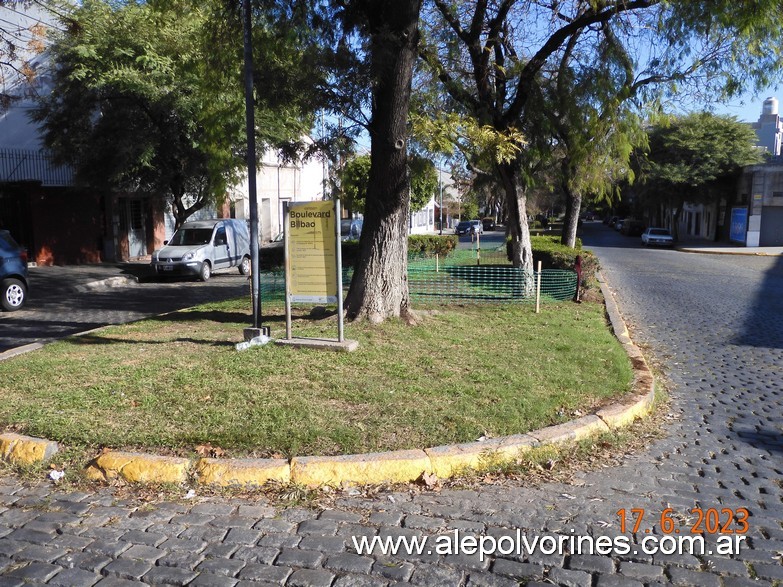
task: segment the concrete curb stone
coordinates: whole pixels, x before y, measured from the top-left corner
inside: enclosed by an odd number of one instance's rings
[[[89,479],[105,481],[120,477],[131,483],[155,482],[184,484],[190,479],[201,485],[236,486],[261,486],[269,481],[292,482],[312,487],[327,485],[338,486],[345,483],[368,484],[415,481],[425,473],[445,478],[492,463],[511,461],[537,446],[574,441],[628,425],[648,412],[654,400],[655,384],[652,374],[640,350],[634,345],[607,284],[599,274],[598,280],[605,299],[607,315],[615,334],[631,360],[634,370],[634,395],[602,409],[595,414],[584,416],[569,422],[522,434],[469,443],[426,448],[422,450],[406,450],[356,455],[294,457],[290,459],[220,459],[208,458],[190,459],[106,450],[90,462],[85,469]],[[0,458],[14,463],[27,464],[48,460],[58,451],[56,442],[10,433],[0,434]]]

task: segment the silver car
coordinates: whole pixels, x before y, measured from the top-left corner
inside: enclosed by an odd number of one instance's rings
[[[668,229],[662,228],[648,228],[641,234],[642,244],[649,246],[653,245],[662,246],[673,246],[674,242],[673,236],[671,234]]]
[[[234,219],[216,219],[188,222],[184,223],[174,234],[170,241],[166,241],[163,248],[152,253],[151,265],[158,275],[194,275],[207,282],[214,270],[233,267],[238,267],[242,275],[249,275],[251,266],[248,228],[245,221]]]

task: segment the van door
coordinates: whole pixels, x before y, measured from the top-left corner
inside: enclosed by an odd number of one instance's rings
[[[219,224],[216,229],[213,238],[214,264],[214,269],[227,268],[231,266],[231,260],[228,240],[226,226],[223,224]]]

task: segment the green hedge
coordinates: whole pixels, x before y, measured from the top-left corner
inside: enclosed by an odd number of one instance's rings
[[[409,254],[418,257],[433,257],[437,254],[443,257],[455,249],[458,243],[458,237],[454,235],[439,236],[435,235],[410,235],[408,242]],[[284,263],[284,247],[275,248],[261,248],[261,268],[267,270],[282,267]],[[341,242],[342,262],[344,267],[353,267],[359,255],[359,242],[354,240]]]
[[[557,235],[543,235],[539,236],[531,236],[531,243],[534,262],[534,268],[541,261],[543,269],[561,269],[574,270],[577,255],[582,257],[582,287],[590,286],[594,281],[596,273],[600,267],[598,259],[591,251],[582,249],[581,239],[576,239],[576,246],[572,249],[560,243],[561,236]],[[507,254],[510,261],[511,258],[511,240],[507,239]]]
[[[445,256],[456,248],[459,242],[457,235],[446,235],[442,236],[436,235],[412,235],[408,237],[408,247],[409,255],[424,257],[432,257],[436,255]]]

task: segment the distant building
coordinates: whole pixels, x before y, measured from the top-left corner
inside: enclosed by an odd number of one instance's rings
[[[759,118],[758,122],[751,124],[758,138],[757,145],[766,150],[771,156],[777,156],[781,154],[781,147],[783,136],[783,124],[779,115],[778,108],[778,100],[773,97],[769,97],[764,101],[761,114]]]

